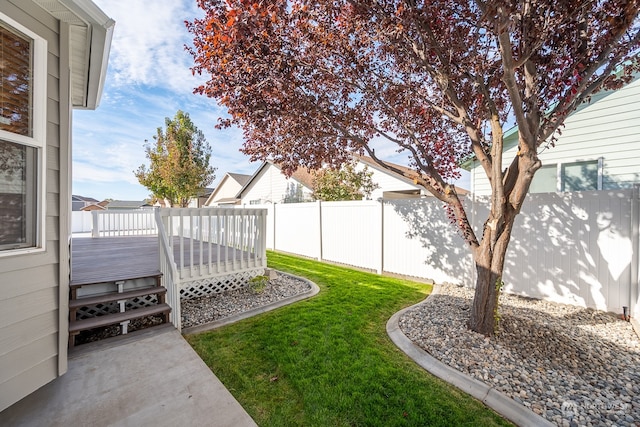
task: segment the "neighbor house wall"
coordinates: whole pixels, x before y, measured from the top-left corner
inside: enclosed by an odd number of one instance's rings
[[[267,201],[274,203],[282,203],[287,195],[287,185],[291,183],[302,185],[292,179],[287,179],[280,169],[268,162],[257,176],[253,180],[247,189],[243,193],[241,199],[241,204],[249,204],[253,201],[259,201],[263,203]],[[309,197],[311,193],[308,189],[303,187],[303,193]]]
[[[60,35],[68,33],[67,27],[32,2],[25,0],[0,1],[0,12],[47,40],[47,56],[46,157],[43,168],[46,175],[46,202],[43,208],[45,219],[45,252],[0,257],[0,410],[4,409],[66,371],[66,349],[67,333],[66,329],[68,289],[68,224],[70,208],[70,193],[68,188],[60,189],[69,185],[69,93],[68,89],[69,73],[68,60],[68,48],[62,48],[59,39]]]
[[[411,190],[420,190],[419,186],[408,182],[408,180],[403,180],[390,174],[388,171],[384,171],[374,166],[368,165],[359,161],[356,166],[356,170],[359,171],[363,170],[365,166],[367,166],[367,170],[372,173],[372,182],[379,186],[370,195],[369,199],[373,200],[377,200],[383,197],[384,192],[402,191]]]
[[[590,103],[584,105],[567,119],[555,146],[540,151],[540,158],[543,165],[581,161],[596,160],[602,157],[604,161],[603,168],[603,190],[627,188],[640,181],[640,77],[616,92],[604,92],[594,95]],[[471,172],[471,191],[478,195],[487,195],[491,193],[489,182],[478,162],[474,160]],[[517,131],[505,138],[505,147],[510,147],[503,156],[503,169],[509,165],[517,151]]]
[[[235,198],[238,192],[242,189],[242,185],[241,185],[235,180],[227,174],[223,178],[216,189],[214,190],[212,199],[210,203],[204,206],[216,206],[220,200],[225,199],[230,199]]]

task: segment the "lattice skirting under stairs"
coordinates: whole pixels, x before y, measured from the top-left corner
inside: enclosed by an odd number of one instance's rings
[[[189,299],[216,294],[231,290],[235,290],[248,285],[250,279],[259,275],[264,274],[264,267],[239,272],[231,273],[227,275],[186,282],[181,285],[180,293],[181,299]]]
[[[117,302],[112,302],[110,303],[100,304],[89,307],[82,307],[77,310],[76,315],[76,320],[80,320],[120,312],[119,306]],[[127,300],[126,305],[126,310],[128,310],[156,305],[157,303],[157,299],[156,295],[145,295],[145,296],[132,299],[133,300]]]

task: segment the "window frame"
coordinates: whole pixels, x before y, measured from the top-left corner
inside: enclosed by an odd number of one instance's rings
[[[565,177],[563,173],[566,166],[597,162],[597,177],[596,190],[589,190],[592,191],[599,191],[603,190],[603,179],[604,157],[576,160],[569,162],[558,162],[554,164],[542,165],[548,167],[555,166],[556,172],[556,187],[554,192],[561,193],[566,193],[582,191],[585,190],[577,190],[571,191],[567,190],[563,190],[565,183]],[[545,192],[536,192],[530,194],[539,194]]]
[[[34,244],[28,247],[0,250],[0,257],[5,257],[46,251],[46,217],[45,213],[46,199],[46,129],[47,123],[46,119],[47,109],[47,41],[42,37],[18,22],[0,12],[0,23],[10,30],[15,30],[32,40],[32,49],[31,68],[32,78],[31,121],[32,125],[31,136],[21,135],[0,129],[0,139],[9,142],[29,147],[36,148],[34,171],[36,175],[36,193],[27,198],[36,204],[34,211],[35,215],[33,222]]]
[[[603,179],[603,159],[601,156],[600,158],[587,160],[576,160],[578,161],[559,163],[558,166],[558,190],[556,191],[563,192],[595,191],[602,191]],[[595,162],[597,170],[596,186],[596,190],[565,190],[566,182],[566,176],[565,171],[567,166],[573,166],[585,164],[593,164]]]

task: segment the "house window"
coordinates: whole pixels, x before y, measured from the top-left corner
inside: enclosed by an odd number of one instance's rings
[[[530,193],[536,193],[557,192],[557,165],[546,165],[541,167],[535,174],[530,186]]]
[[[0,14],[0,129],[0,225],[0,256],[29,251],[44,249],[43,191],[44,187],[44,177],[43,162],[45,148],[44,139],[45,132],[44,113],[46,103],[44,83],[46,78],[46,42],[17,23]]]
[[[593,191],[602,189],[602,181],[603,159],[601,158],[596,160],[546,165],[536,172],[530,187],[530,193],[558,192]]]
[[[562,182],[561,183],[561,191],[565,191],[569,192],[576,191],[590,191],[602,189],[598,184],[598,177],[599,173],[598,160],[592,161],[579,162],[568,164],[562,164],[561,169]]]

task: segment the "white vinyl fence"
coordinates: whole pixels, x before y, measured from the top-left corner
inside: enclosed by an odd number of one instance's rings
[[[528,197],[516,222],[505,265],[504,279],[506,292],[621,313],[624,307],[630,307],[632,315],[640,316],[638,271],[640,246],[638,235],[640,220],[639,187],[632,189],[613,191],[537,194]],[[321,202],[254,206],[268,209],[267,230],[267,248],[368,269],[379,273],[386,272],[433,280],[438,283],[448,282],[474,286],[475,267],[468,249],[447,217],[442,202],[432,198],[352,202]],[[487,217],[488,198],[466,199],[474,228],[481,238],[482,226]]]
[[[72,211],[72,233],[86,233],[92,231],[92,215],[90,211]]]
[[[92,237],[112,237],[142,235],[157,235],[157,229],[155,215],[155,209],[137,209],[135,210],[114,210],[92,211],[92,218],[93,222],[92,229]]]

